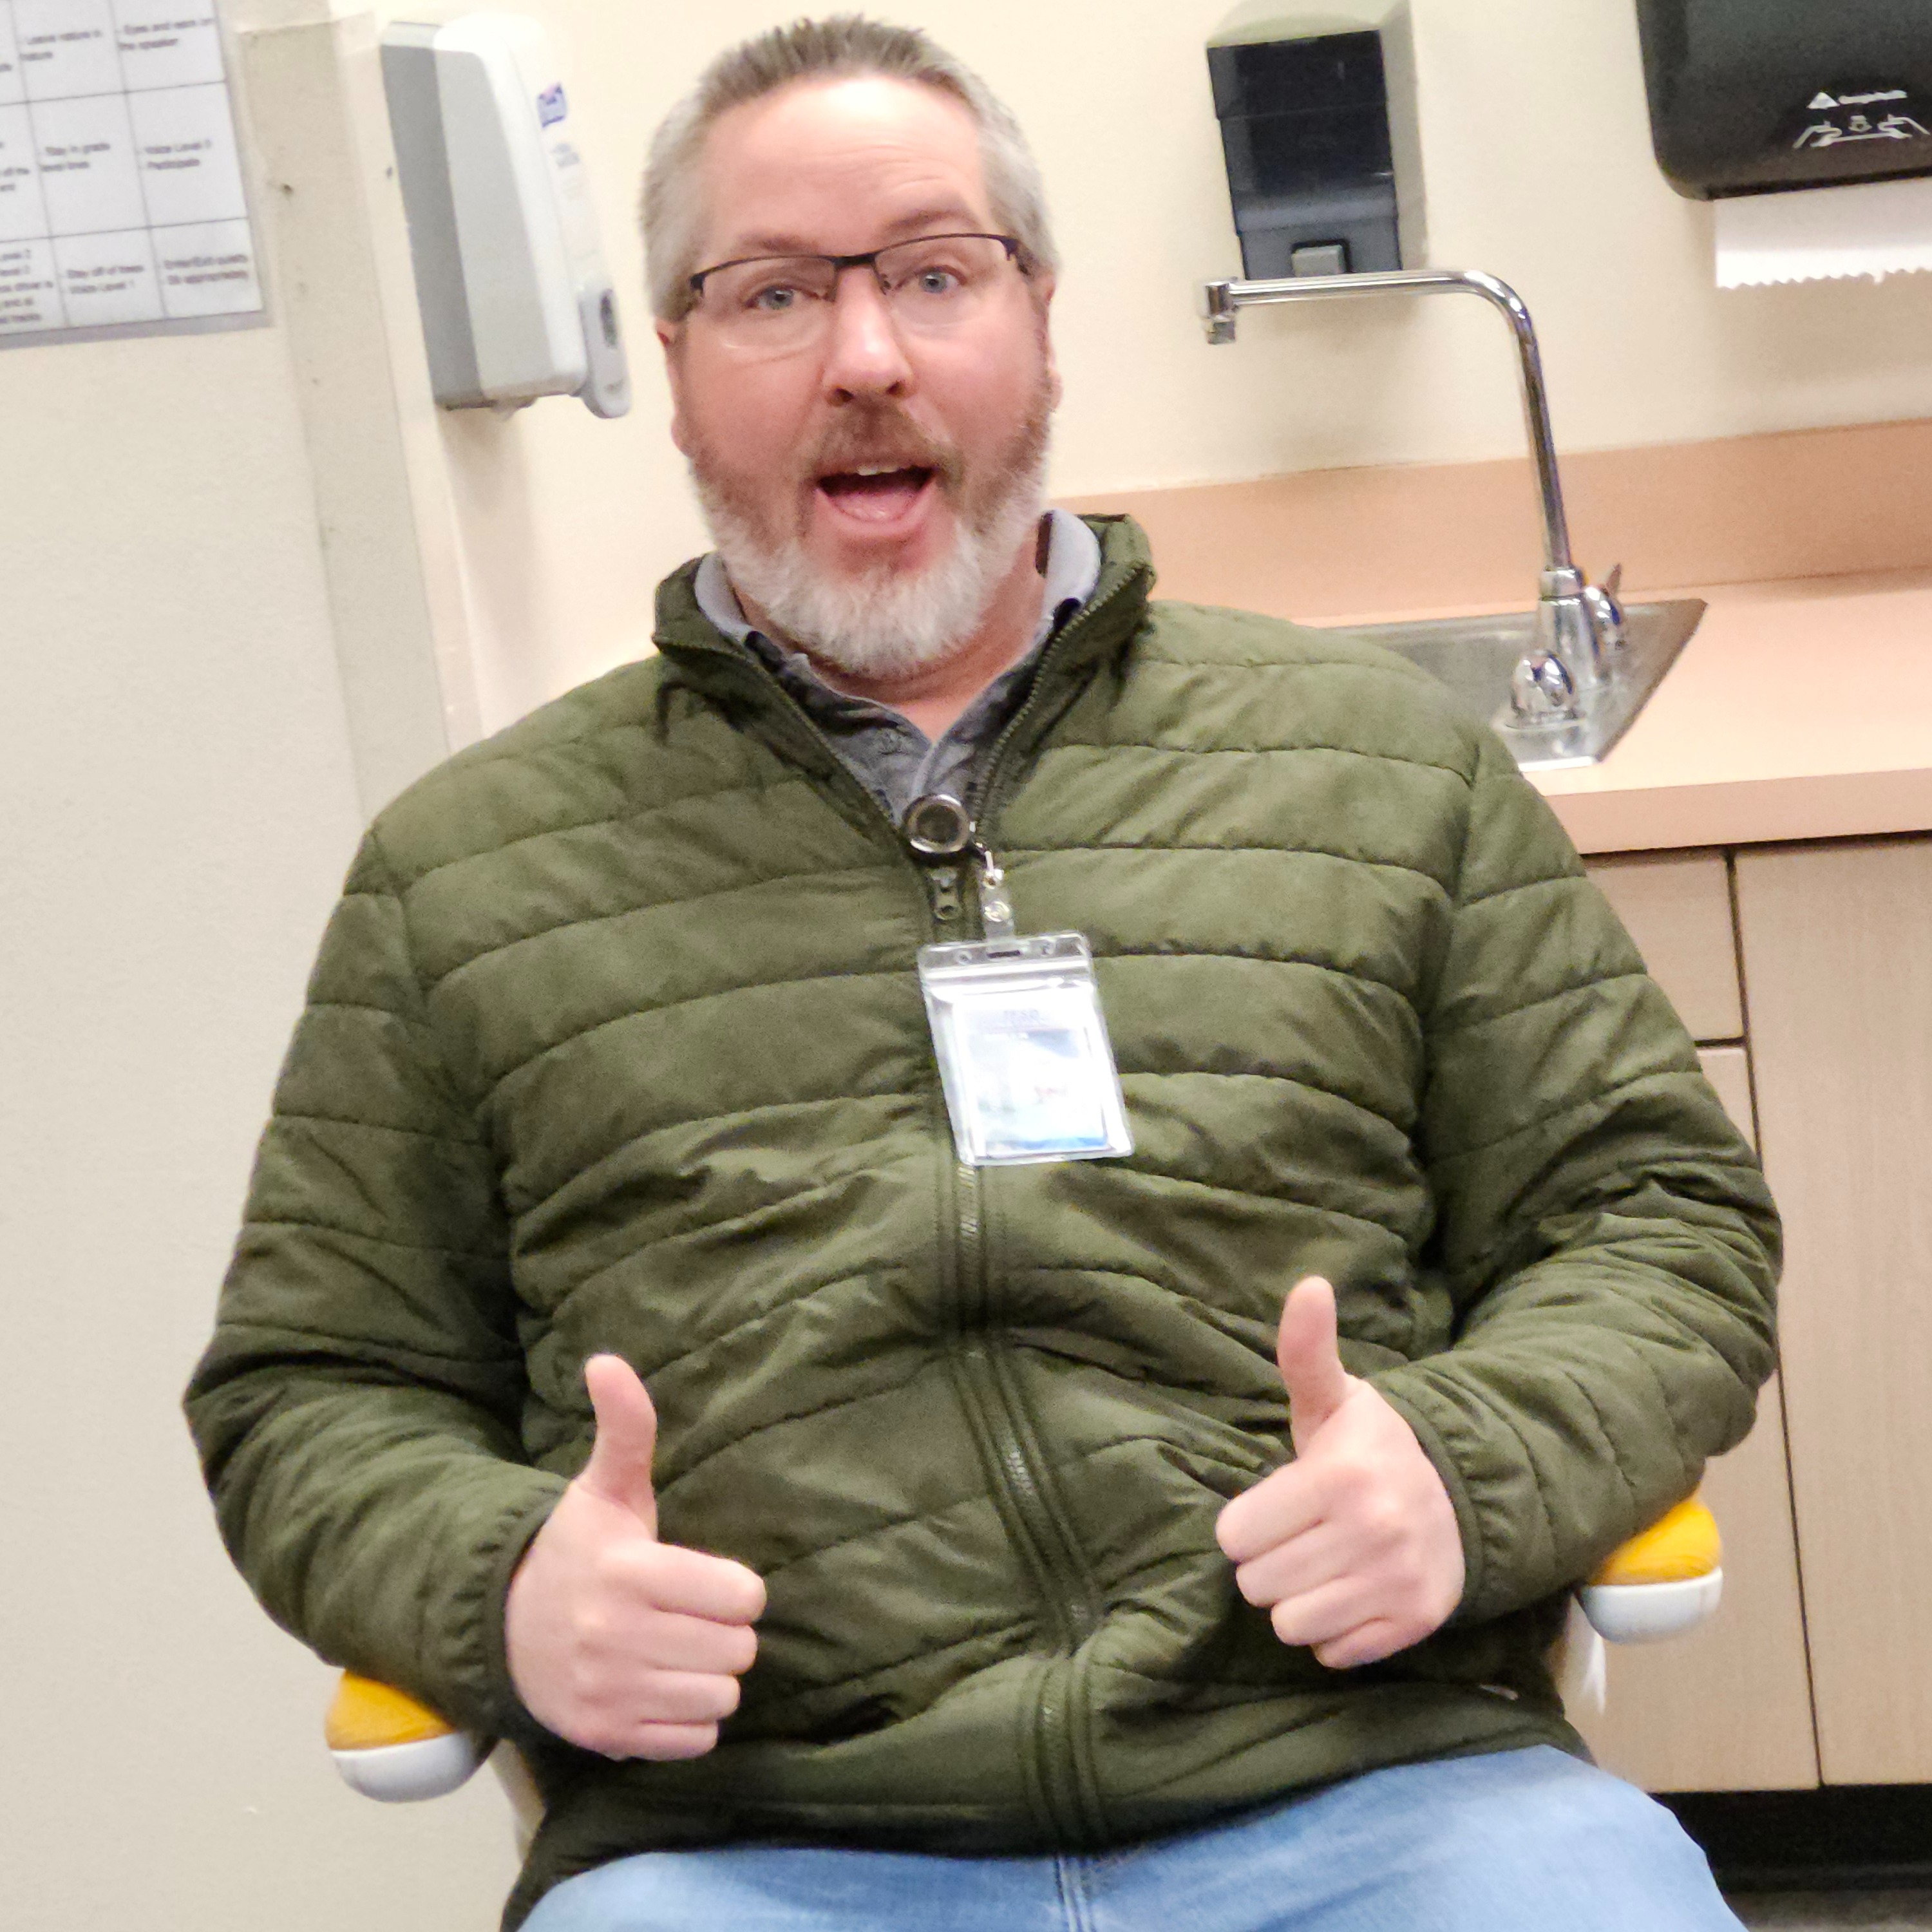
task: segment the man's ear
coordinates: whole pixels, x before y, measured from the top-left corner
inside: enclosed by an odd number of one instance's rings
[[[689,454],[685,428],[682,372],[679,355],[681,338],[681,325],[659,319],[654,322],[654,331],[664,356],[668,381],[673,404],[670,430],[672,442],[681,454]]]

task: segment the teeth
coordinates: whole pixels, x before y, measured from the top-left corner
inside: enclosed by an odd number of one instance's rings
[[[860,466],[854,473],[864,477],[896,473],[905,466],[893,464]]]

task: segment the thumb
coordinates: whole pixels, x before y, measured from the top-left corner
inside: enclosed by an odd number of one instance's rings
[[[1338,1352],[1336,1306],[1333,1287],[1324,1278],[1310,1276],[1297,1283],[1286,1299],[1277,1340],[1277,1362],[1288,1400],[1292,1439],[1298,1452],[1304,1451],[1314,1436],[1347,1399],[1353,1380],[1343,1368]]]
[[[644,1384],[626,1361],[614,1354],[592,1356],[585,1364],[584,1378],[596,1418],[596,1433],[591,1456],[577,1480],[585,1489],[632,1512],[654,1538],[656,1532],[656,1513],[652,1468],[657,1424],[654,1407]]]

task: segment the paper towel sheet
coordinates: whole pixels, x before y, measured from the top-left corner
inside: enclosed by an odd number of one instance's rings
[[[1891,273],[1932,270],[1932,177],[1728,197],[1716,201],[1717,283],[1726,288],[1851,276],[1868,276],[1876,280]]]
[[[1718,211],[1718,286],[1750,289],[1765,282],[1817,282],[1834,274],[1868,274],[1876,282],[1919,268],[1932,268],[1932,175],[1907,182],[1862,182],[1853,188],[1797,188],[1770,195],[1732,195],[1714,205]]]

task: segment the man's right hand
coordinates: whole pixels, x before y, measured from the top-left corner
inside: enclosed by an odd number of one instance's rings
[[[718,1722],[737,1707],[740,1676],[755,1657],[754,1622],[764,1610],[764,1586],[756,1574],[736,1562],[658,1540],[652,1466],[657,1419],[647,1391],[627,1362],[607,1354],[590,1358],[584,1372],[597,1425],[591,1459],[564,1492],[512,1576],[506,1607],[506,1639],[510,1674],[527,1709],[559,1737],[614,1759],[680,1760],[703,1755],[716,1744]]]

